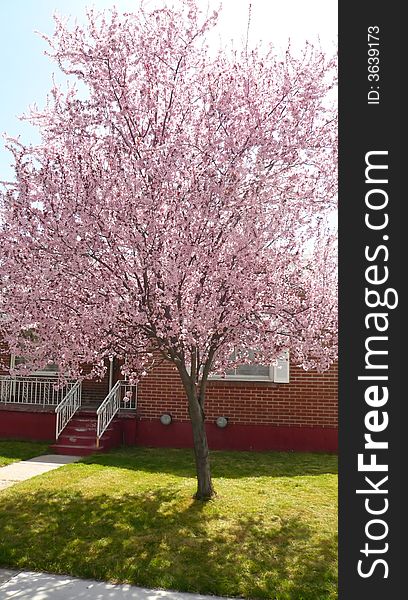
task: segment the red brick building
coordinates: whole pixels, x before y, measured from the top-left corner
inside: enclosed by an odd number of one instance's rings
[[[337,364],[324,373],[308,372],[291,364],[282,374],[272,367],[251,367],[247,365],[229,374],[223,379],[215,378],[209,381],[206,404],[206,424],[210,449],[330,451],[337,451]],[[120,382],[119,368],[111,366],[102,381],[83,381],[79,403],[75,406],[74,414],[63,427],[55,450],[73,454],[75,443],[85,453],[85,434],[80,435],[86,420],[93,423],[87,428],[93,444],[88,449],[106,448],[121,444],[170,447],[192,447],[192,435],[188,416],[187,403],[177,371],[171,363],[163,362],[139,383],[137,389]],[[56,408],[61,407],[68,388],[56,394],[53,390],[53,372],[43,372],[29,378],[11,378],[6,367],[0,378],[0,438],[13,438],[54,441],[56,437]],[[106,407],[117,399],[115,416],[95,446],[95,432],[98,428],[96,411],[107,396]],[[170,424],[162,424],[166,417]],[[224,416],[221,423],[216,420]]]

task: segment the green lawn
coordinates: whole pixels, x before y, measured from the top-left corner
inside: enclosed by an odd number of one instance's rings
[[[49,444],[47,443],[4,440],[0,440],[0,467],[22,460],[26,460],[43,454],[47,451]]]
[[[131,448],[94,456],[9,488],[0,493],[0,565],[60,573],[151,587],[247,598],[267,598],[275,600],[335,600],[337,572],[337,459],[332,455],[280,453],[212,452],[212,462],[215,488],[218,494],[215,500],[205,503],[192,501],[195,485],[192,452],[185,450]]]

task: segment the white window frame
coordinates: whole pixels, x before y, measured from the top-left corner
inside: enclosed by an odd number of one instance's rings
[[[37,370],[26,376],[38,376],[57,377],[58,375],[58,371],[42,370]],[[16,355],[12,354],[10,356],[10,370],[15,368],[15,365]]]
[[[277,365],[269,364],[269,375],[254,375],[232,374],[225,374],[224,376],[216,374],[209,376],[209,380],[220,381],[227,381],[231,382],[235,381],[250,382],[265,382],[281,384],[286,384],[290,382],[290,373],[289,354],[286,350],[282,356],[287,362],[287,377],[282,377],[284,378],[277,377],[277,372],[280,368],[279,362]]]
[[[216,374],[208,376],[212,380],[227,381],[251,381],[274,382],[274,366],[269,364],[269,375],[251,375],[226,373],[224,376]]]

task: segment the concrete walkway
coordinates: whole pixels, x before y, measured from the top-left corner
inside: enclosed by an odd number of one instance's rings
[[[63,576],[32,572],[21,572],[4,569],[0,569],[0,600],[7,600],[119,600],[223,600],[218,597],[161,590],[151,590],[128,585],[117,585],[89,580],[82,580],[68,576]]]
[[[82,457],[75,456],[53,455],[43,455],[23,461],[13,463],[9,465],[0,468],[0,490],[7,488],[17,483],[58,468],[67,464],[79,461]]]

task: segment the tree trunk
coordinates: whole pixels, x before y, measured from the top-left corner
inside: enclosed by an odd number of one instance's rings
[[[195,458],[197,478],[197,491],[194,497],[199,500],[208,500],[215,495],[214,489],[212,485],[209,457],[209,452],[205,427],[204,420],[204,413],[194,390],[187,392],[189,408],[189,413],[192,426]]]

